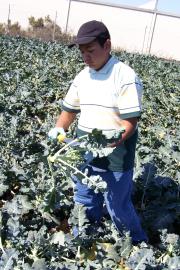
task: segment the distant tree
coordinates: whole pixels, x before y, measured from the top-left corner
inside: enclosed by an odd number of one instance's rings
[[[49,15],[47,15],[44,19],[45,25],[52,25],[53,22],[52,21]]]
[[[36,18],[32,16],[28,18],[29,22],[29,26],[33,28],[31,29],[43,28],[44,26],[44,19],[42,18],[34,19]]]
[[[54,29],[55,27],[56,32],[60,34],[62,34],[62,31],[60,26],[58,25],[52,20],[51,19],[49,15],[47,15],[44,19],[44,23],[46,28],[50,29]]]
[[[40,38],[40,39],[45,41],[56,40],[62,40],[62,34],[63,36],[63,41],[64,39],[64,35],[62,32],[61,27],[54,22],[50,17],[48,14],[45,18],[40,18],[34,19],[36,18],[32,16],[28,18],[29,21],[28,36],[31,36],[35,38]]]
[[[70,33],[64,33],[61,28],[56,22],[51,19],[49,15],[48,15],[43,18],[42,17],[38,18],[36,18],[32,16],[28,18],[29,24],[28,28],[26,30],[22,29],[19,23],[17,22],[13,23],[12,24],[10,18],[7,23],[0,23],[0,34],[4,34],[8,35],[17,36],[17,35],[22,36],[29,38],[35,38],[39,39],[43,41],[56,41],[64,43],[71,42],[74,36]]]
[[[12,23],[11,24],[11,19],[10,21],[9,19],[7,24],[0,24],[0,32],[1,34],[5,34],[14,36],[18,35],[22,35],[23,32],[19,23],[18,22]]]
[[[21,33],[21,27],[19,23],[17,22],[16,22],[12,24],[10,22],[9,27],[9,34],[14,35],[20,35]]]
[[[0,34],[5,34],[6,29],[6,25],[2,23],[0,23]]]

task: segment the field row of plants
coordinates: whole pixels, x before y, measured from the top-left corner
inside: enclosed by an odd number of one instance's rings
[[[76,48],[70,50],[64,45],[53,42],[46,43],[35,40],[16,37],[0,36],[0,142],[1,146],[0,175],[0,269],[13,270],[42,270],[46,269],[51,270],[91,270],[96,269],[111,270],[115,269],[126,270],[141,270],[148,269],[164,270],[168,269],[175,270],[180,269],[180,240],[179,235],[180,221],[180,196],[179,192],[180,166],[179,143],[180,139],[179,120],[180,66],[178,62],[161,59],[151,56],[113,51],[122,61],[127,63],[134,68],[141,78],[144,86],[143,105],[143,111],[139,126],[139,138],[137,148],[133,198],[134,203],[149,237],[149,243],[133,246],[128,233],[120,235],[112,224],[109,216],[105,213],[101,225],[97,228],[88,223],[84,208],[80,206],[74,207],[73,198],[73,188],[71,179],[72,167],[76,167],[81,161],[82,149],[67,147],[62,143],[49,141],[47,133],[53,127],[57,117],[61,110],[61,101],[65,95],[75,75],[84,65]],[[84,147],[92,147],[96,152],[99,144],[93,145],[90,138],[88,142]],[[77,225],[80,233],[75,237],[72,232],[73,225]],[[68,137],[74,137],[75,123],[68,132]],[[97,140],[101,134],[94,135]],[[56,157],[58,162],[53,159],[48,156]],[[57,159],[61,153],[61,161]],[[60,150],[64,146],[64,152]]]

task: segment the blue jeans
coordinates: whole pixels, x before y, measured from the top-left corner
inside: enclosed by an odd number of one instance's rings
[[[73,181],[75,182],[74,197],[74,202],[86,206],[87,210],[87,216],[90,222],[99,222],[103,214],[103,205],[105,200],[106,207],[111,218],[117,229],[121,232],[125,230],[130,231],[130,235],[135,243],[136,242],[147,241],[147,237],[141,226],[140,221],[137,215],[131,200],[132,184],[133,170],[125,172],[120,172],[106,171],[93,167],[88,167],[89,175],[100,175],[107,184],[107,190],[104,194],[100,193],[96,193],[78,180],[77,177],[73,176]]]

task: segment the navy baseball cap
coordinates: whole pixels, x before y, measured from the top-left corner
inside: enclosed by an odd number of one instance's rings
[[[106,26],[102,22],[94,20],[90,21],[89,21],[81,25],[81,26],[78,31],[77,35],[73,42],[68,46],[70,48],[74,46],[75,45],[80,45],[87,44],[95,40],[96,38],[101,37],[108,39],[110,36],[109,32]]]

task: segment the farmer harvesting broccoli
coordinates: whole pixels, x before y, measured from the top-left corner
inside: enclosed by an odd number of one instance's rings
[[[111,143],[113,150],[110,154],[104,157],[95,157],[88,166],[88,171],[89,175],[100,175],[107,184],[107,191],[103,193],[96,193],[85,184],[81,183],[76,176],[72,177],[75,183],[74,196],[74,202],[86,206],[88,219],[93,223],[99,223],[103,213],[103,204],[105,203],[112,220],[119,231],[128,230],[134,243],[143,241],[147,241],[147,237],[141,226],[131,199],[132,185],[135,151],[138,133],[138,121],[141,114],[141,105],[142,85],[134,70],[111,55],[111,41],[109,32],[107,28],[102,22],[93,20],[85,23],[80,27],[74,42],[70,47],[76,45],[79,49],[86,66],[75,78],[68,92],[63,101],[62,110],[55,127],[49,131],[49,137],[56,138],[60,132],[63,136],[75,119],[77,114],[80,113],[77,130],[77,137],[90,133],[95,129],[101,130],[105,132],[116,130],[124,127],[125,131],[119,140]]]

